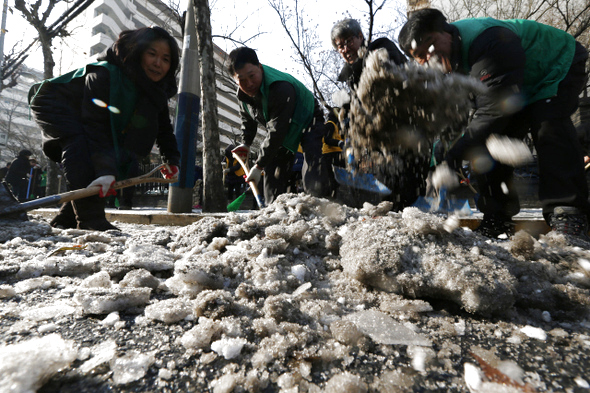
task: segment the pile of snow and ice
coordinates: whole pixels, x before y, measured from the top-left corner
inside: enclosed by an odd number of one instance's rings
[[[423,67],[414,62],[399,66],[389,60],[386,51],[379,50],[368,53],[360,80],[351,103],[349,135],[351,144],[357,151],[357,157],[365,148],[389,153],[399,146],[414,149],[428,151],[426,146],[419,147],[428,139],[436,137],[445,137],[450,140],[459,134],[471,110],[474,96],[485,91],[485,86],[476,79],[459,74],[444,74],[439,67]]]
[[[262,211],[230,213],[222,216],[207,216],[187,227],[154,227],[117,223],[122,231],[97,232],[51,229],[44,221],[1,221],[4,239],[0,247],[0,390],[17,392],[70,390],[83,391],[123,390],[132,385],[134,391],[180,390],[199,391],[363,392],[372,391],[549,391],[588,388],[590,360],[590,251],[569,246],[563,237],[552,234],[535,239],[523,231],[503,242],[494,242],[458,225],[460,220],[423,213],[413,207],[394,214],[390,202],[355,209],[311,196],[286,194]]]

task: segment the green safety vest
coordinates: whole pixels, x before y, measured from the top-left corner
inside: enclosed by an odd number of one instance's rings
[[[315,99],[312,93],[300,82],[292,76],[268,66],[262,65],[264,73],[263,80],[260,89],[262,95],[263,115],[266,122],[270,120],[268,109],[268,98],[269,88],[272,83],[279,81],[285,81],[291,84],[295,89],[297,100],[294,113],[288,133],[282,145],[293,153],[297,152],[302,136],[302,131],[310,125],[313,119],[315,104]],[[245,102],[242,102],[245,111],[252,116]]]
[[[498,20],[491,18],[473,18],[450,23],[458,28],[462,40],[461,59],[462,72],[470,73],[471,68],[468,62],[469,51],[474,40],[485,30],[492,27],[503,27],[509,29],[519,36],[526,55],[525,71],[523,87],[524,97],[528,103],[556,96],[559,83],[564,79],[571,66],[575,51],[575,40],[573,36],[560,29],[533,21],[520,19]]]

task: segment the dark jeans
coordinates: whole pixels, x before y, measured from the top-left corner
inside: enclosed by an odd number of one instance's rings
[[[557,95],[549,100],[540,100],[529,105],[514,117],[505,135],[523,138],[527,132],[531,133],[538,156],[539,176],[539,198],[542,204],[545,220],[556,206],[575,206],[588,215],[590,211],[590,205],[588,201],[588,190],[583,161],[584,153],[577,137],[575,128],[570,117],[578,107],[579,95],[585,85],[587,77],[585,70],[587,52],[578,42],[575,59],[566,77],[559,85]],[[513,168],[497,163],[492,171],[482,175],[476,175],[480,196],[477,202],[478,209],[486,215],[497,215],[509,218],[516,214],[520,209],[518,197],[512,186],[513,176]],[[503,191],[502,182],[508,187],[508,194]]]

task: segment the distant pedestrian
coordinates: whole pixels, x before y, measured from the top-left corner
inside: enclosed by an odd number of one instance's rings
[[[13,193],[19,201],[26,201],[27,197],[28,178],[29,178],[31,167],[29,161],[30,156],[32,155],[31,151],[26,149],[20,151],[17,158],[13,160],[6,175],[6,182],[10,184]]]
[[[133,206],[133,199],[137,188],[134,184],[134,186],[127,187],[117,190],[117,196],[119,203],[118,210],[131,210]],[[141,175],[138,158],[134,156],[130,158],[130,161],[127,167],[127,172],[124,177],[129,178],[135,177]]]
[[[7,162],[5,167],[1,168],[0,169],[0,182],[5,180],[5,178],[9,168],[10,168],[11,164],[10,162]]]
[[[47,167],[46,167],[42,169],[39,178],[39,182],[37,188],[37,197],[40,198],[45,197],[46,192],[47,180]]]

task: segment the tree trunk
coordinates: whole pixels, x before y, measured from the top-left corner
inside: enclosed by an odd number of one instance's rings
[[[200,58],[203,125],[202,124],[203,147],[203,195],[204,200],[203,207],[203,212],[225,212],[227,203],[223,189],[218,121],[215,76],[215,67],[208,0],[194,0],[197,36]]]

